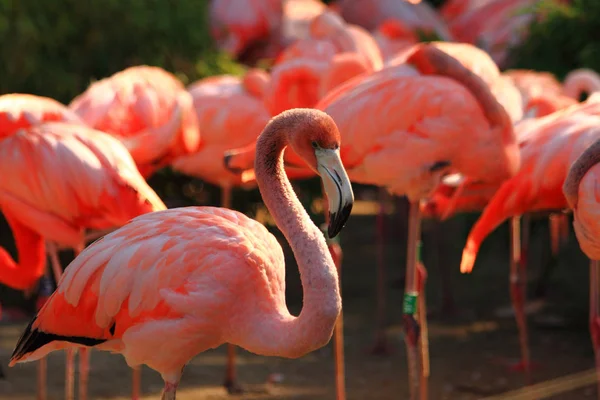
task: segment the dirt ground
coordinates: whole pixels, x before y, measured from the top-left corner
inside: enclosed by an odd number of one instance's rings
[[[430,222],[424,226],[424,261],[429,270],[427,286],[429,308],[434,311],[429,326],[431,363],[430,400],[471,400],[499,394],[523,386],[523,374],[508,370],[507,364],[519,357],[518,337],[513,317],[499,313],[509,305],[507,266],[508,229],[503,227],[485,242],[473,274],[464,277],[457,272],[461,249],[460,237],[463,243],[471,220],[462,218],[443,223],[436,239]],[[405,351],[400,321],[402,288],[398,281],[404,274],[404,252],[402,226],[397,219],[389,219],[385,249],[388,278],[388,339],[393,348],[392,355],[380,356],[368,354],[374,338],[375,293],[376,271],[373,217],[353,216],[341,237],[344,250],[343,279],[347,399],[352,400],[393,400],[407,398],[408,390]],[[335,398],[332,343],[326,347],[298,360],[261,357],[239,350],[239,380],[249,388],[249,393],[231,396],[222,388],[225,360],[225,347],[197,356],[186,368],[178,395],[178,399],[301,399],[326,400]],[[568,248],[561,255],[559,264],[550,281],[546,306],[529,318],[530,337],[532,357],[538,365],[534,372],[534,381],[539,382],[593,368],[593,355],[587,331],[587,264],[572,235]],[[1,325],[0,330],[0,363],[8,376],[0,384],[0,400],[35,399],[36,363],[27,364],[8,369],[6,365],[17,338],[26,323]],[[92,355],[89,399],[127,399],[131,389],[131,374],[121,356],[94,351]],[[62,352],[52,354],[48,360],[48,400],[64,398],[64,356]],[[458,314],[435,313],[441,304],[440,259],[447,269]],[[143,369],[143,399],[159,399],[162,385],[159,375],[147,368]],[[291,311],[297,312],[301,303],[301,288],[292,264],[288,269],[288,294]],[[541,224],[531,245],[531,260],[545,255],[544,245],[547,228]],[[595,386],[588,386],[546,399],[592,399],[596,393]],[[533,284],[540,267],[534,265],[530,272]],[[441,257],[436,250],[436,241],[443,249]]]

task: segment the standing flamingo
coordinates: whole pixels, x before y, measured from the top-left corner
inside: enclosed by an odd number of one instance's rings
[[[58,245],[72,248],[79,252],[84,246],[84,228],[103,229],[122,225],[135,216],[167,208],[140,175],[129,153],[120,142],[110,136],[76,123],[50,122],[20,131],[0,141],[0,171],[13,178],[3,180],[0,192],[0,206],[13,232],[19,257],[18,264],[4,249],[0,248],[0,282],[19,290],[28,289],[43,276],[45,268],[45,250],[47,241],[54,274],[58,283],[62,271],[56,251]],[[80,362],[80,399],[86,397],[88,364],[86,351],[82,351]],[[67,361],[67,398],[72,398],[73,386],[73,354],[69,353]],[[41,364],[38,397],[45,400],[45,365]]]
[[[590,258],[590,294],[589,325],[595,357],[596,370],[598,375],[598,398],[600,398],[600,272],[599,260],[600,256],[600,246],[598,240],[600,236],[600,227],[598,223],[598,179],[600,171],[600,138],[584,151],[570,167],[562,189],[570,209],[572,209],[574,217],[574,229],[582,251]],[[600,137],[600,133],[595,136]]]
[[[221,208],[231,208],[231,189],[248,182],[241,176],[226,169],[223,160],[223,153],[230,148],[244,146],[255,141],[270,118],[269,114],[262,100],[261,81],[267,79],[261,70],[251,70],[242,78],[227,75],[205,78],[191,85],[188,89],[193,99],[197,117],[203,133],[203,142],[198,152],[176,158],[172,164],[173,169],[221,187]],[[229,393],[238,393],[243,391],[236,381],[235,364],[235,347],[228,343],[226,374],[224,384]]]
[[[330,217],[328,228],[328,237],[335,237],[343,227],[350,214],[353,202],[352,188],[339,156],[340,136],[333,119],[318,110],[294,109],[283,113],[272,119],[263,130],[257,145],[256,178],[264,201],[294,251],[303,284],[303,309],[298,317],[289,314],[285,300],[285,269],[283,252],[275,237],[262,225],[238,212],[215,207],[185,207],[156,212],[138,217],[86,248],[68,267],[56,291],[27,327],[16,345],[10,364],[35,360],[54,350],[85,346],[121,353],[130,366],[145,364],[159,372],[165,381],[162,400],[174,400],[184,366],[197,354],[225,343],[231,343],[261,355],[297,358],[328,344],[341,309],[338,275],[323,235],[310,219],[298,200],[283,170],[283,151],[289,144],[321,178],[328,198]]]
[[[191,98],[180,81],[175,76],[160,68],[142,65],[128,68],[109,77],[95,82],[83,93],[74,99],[69,106],[85,123],[94,128],[115,136],[126,146],[143,176],[147,177],[179,155],[191,153],[198,148],[200,140],[199,132]]]
[[[558,210],[566,208],[567,204],[562,192],[562,187],[571,158],[583,150],[582,146],[594,139],[593,135],[599,132],[593,128],[600,123],[600,116],[581,112],[580,107],[576,106],[569,109],[539,119],[533,124],[524,125],[530,131],[522,134],[528,137],[521,149],[522,167],[516,176],[503,183],[485,208],[481,216],[470,232],[463,253],[461,264],[461,272],[471,272],[481,243],[485,237],[506,219],[511,218],[511,231],[513,236],[511,248],[511,266],[510,277],[511,297],[519,331],[522,360],[526,381],[530,382],[530,363],[526,319],[523,307],[525,296],[525,275],[524,264],[520,260],[521,249],[519,227],[519,216],[527,212],[537,211]]]
[[[407,196],[411,204],[409,216],[409,239],[407,255],[405,305],[405,324],[412,397],[416,396],[417,368],[416,346],[419,341],[418,326],[414,317],[418,295],[416,263],[416,246],[419,236],[419,212],[418,201],[431,193],[445,173],[461,171],[472,180],[501,181],[515,174],[519,165],[519,152],[509,117],[482,80],[464,67],[456,60],[432,45],[418,45],[407,59],[407,63],[383,69],[368,76],[354,78],[330,92],[317,106],[332,116],[343,132],[345,145],[340,150],[350,177],[355,182],[385,186],[394,194]],[[421,390],[426,392],[426,384],[421,384]]]

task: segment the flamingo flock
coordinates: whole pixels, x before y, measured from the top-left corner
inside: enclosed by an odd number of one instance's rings
[[[402,310],[410,399],[428,399],[429,358],[425,296],[426,271],[420,256],[422,218],[445,219],[463,212],[482,212],[466,240],[459,270],[472,273],[481,242],[504,221],[510,219],[509,280],[526,382],[531,383],[531,358],[524,305],[529,216],[535,212],[550,216],[553,257],[568,237],[567,212],[572,210],[575,234],[583,252],[590,258],[590,327],[597,368],[600,372],[600,256],[597,183],[600,154],[600,78],[594,70],[574,70],[561,82],[549,72],[504,69],[510,62],[510,47],[526,39],[528,23],[542,16],[531,9],[539,0],[448,0],[438,11],[419,0],[338,0],[327,5],[317,0],[210,0],[210,27],[217,48],[250,66],[242,76],[225,75],[203,78],[186,86],[163,68],[142,65],[130,67],[94,83],[67,105],[32,94],[11,93],[0,96],[0,170],[6,171],[0,192],[0,207],[13,233],[19,260],[0,247],[0,284],[29,293],[50,270],[57,284],[53,293],[41,297],[36,314],[18,339],[9,364],[38,361],[37,399],[47,399],[45,356],[56,350],[66,350],[65,398],[74,400],[74,356],[79,353],[79,399],[86,399],[91,349],[121,354],[133,370],[132,399],[140,399],[141,364],[158,371],[164,380],[163,400],[174,400],[186,363],[203,351],[223,345],[228,347],[224,386],[230,394],[244,391],[236,376],[236,346],[260,355],[299,358],[335,340],[336,400],[345,400],[341,279],[342,250],[335,238],[350,217],[354,200],[352,183],[372,185],[409,201],[407,256]],[[281,244],[263,225],[232,208],[232,188],[259,189],[265,205],[294,253],[303,286],[303,309],[297,317],[288,312],[285,295],[285,264]],[[169,209],[145,180],[166,167],[221,188],[221,207],[183,207]],[[299,201],[289,180],[321,177],[326,221],[325,231],[315,225]],[[73,248],[76,257],[65,269],[59,264],[58,251]],[[378,321],[374,351],[386,351],[382,321]],[[379,294],[385,291],[383,259],[377,262]],[[384,309],[385,296],[378,296],[377,309]],[[268,70],[256,65],[268,59]]]

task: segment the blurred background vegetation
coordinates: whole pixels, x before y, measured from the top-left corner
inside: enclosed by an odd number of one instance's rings
[[[130,66],[144,64],[159,66],[177,75],[185,85],[204,77],[224,73],[241,74],[246,68],[216,51],[208,31],[207,14],[208,0],[65,0],[40,1],[36,0],[0,0],[0,49],[3,61],[0,65],[0,94],[22,92],[51,97],[67,104],[93,81],[109,76]],[[525,68],[553,72],[560,78],[573,68],[588,67],[600,71],[600,0],[572,0],[572,6],[540,5],[546,17],[532,24],[530,38],[512,53],[512,68]],[[170,207],[195,204],[218,205],[220,198],[219,188],[165,169],[151,178],[150,184]],[[257,191],[240,191],[233,192],[234,208],[252,214],[261,200]],[[314,197],[320,195],[319,180],[310,180],[297,185],[303,203],[310,205]],[[3,223],[0,233],[0,243],[15,255],[12,237],[7,225]],[[16,294],[4,303],[22,302],[21,294]],[[438,8],[445,0],[428,0]],[[6,298],[8,289],[4,288],[0,296]],[[471,223],[473,216],[464,216],[465,220]],[[360,197],[360,188],[357,184],[356,192]]]

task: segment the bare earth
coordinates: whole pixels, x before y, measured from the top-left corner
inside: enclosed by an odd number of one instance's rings
[[[455,300],[460,313],[458,317],[432,315],[429,326],[431,363],[430,399],[479,399],[522,387],[523,375],[507,370],[506,364],[519,357],[518,336],[512,316],[497,316],[496,311],[509,305],[507,266],[507,231],[504,227],[486,241],[473,275],[461,276],[457,271],[461,250],[459,240],[445,241],[444,265],[448,268]],[[375,270],[374,217],[353,217],[342,235],[344,252],[343,279],[347,396],[349,400],[379,400],[404,399],[408,397],[407,374],[400,310],[402,290],[395,282],[403,275],[404,244],[398,219],[389,220],[386,256],[388,267],[388,338],[394,350],[390,356],[373,356],[367,351],[374,341]],[[304,399],[323,400],[335,398],[332,344],[299,360],[261,357],[239,350],[239,380],[248,386],[249,393],[229,396],[221,386],[225,362],[225,349],[221,348],[199,355],[186,367],[178,399]],[[534,381],[539,382],[593,368],[593,357],[587,329],[587,262],[578,250],[575,238],[571,237],[569,248],[562,254],[559,265],[551,279],[547,307],[530,317],[530,339],[533,359],[540,365],[534,372]],[[131,374],[121,356],[93,351],[92,356],[89,399],[128,399],[131,387]],[[0,382],[0,399],[35,399],[36,363],[27,364],[8,369],[6,365],[15,343],[25,324],[0,325],[0,363],[7,374],[6,380]],[[441,305],[440,271],[436,266],[436,254],[427,225],[424,229],[425,264],[429,269],[428,294],[429,308],[434,310]],[[48,360],[48,400],[64,398],[64,356],[62,352],[52,354]],[[143,399],[159,399],[162,383],[159,375],[147,368],[143,368]],[[288,292],[291,309],[297,312],[301,303],[301,291],[297,274],[291,263],[288,267]],[[547,398],[559,400],[593,398],[597,391],[593,385]],[[465,238],[468,227],[463,220],[456,219],[443,224],[444,235]],[[538,228],[538,237],[532,241],[532,260],[542,254],[541,244],[547,231]],[[557,326],[548,327],[549,316],[561,317]],[[535,278],[540,268],[533,266],[530,275]]]

